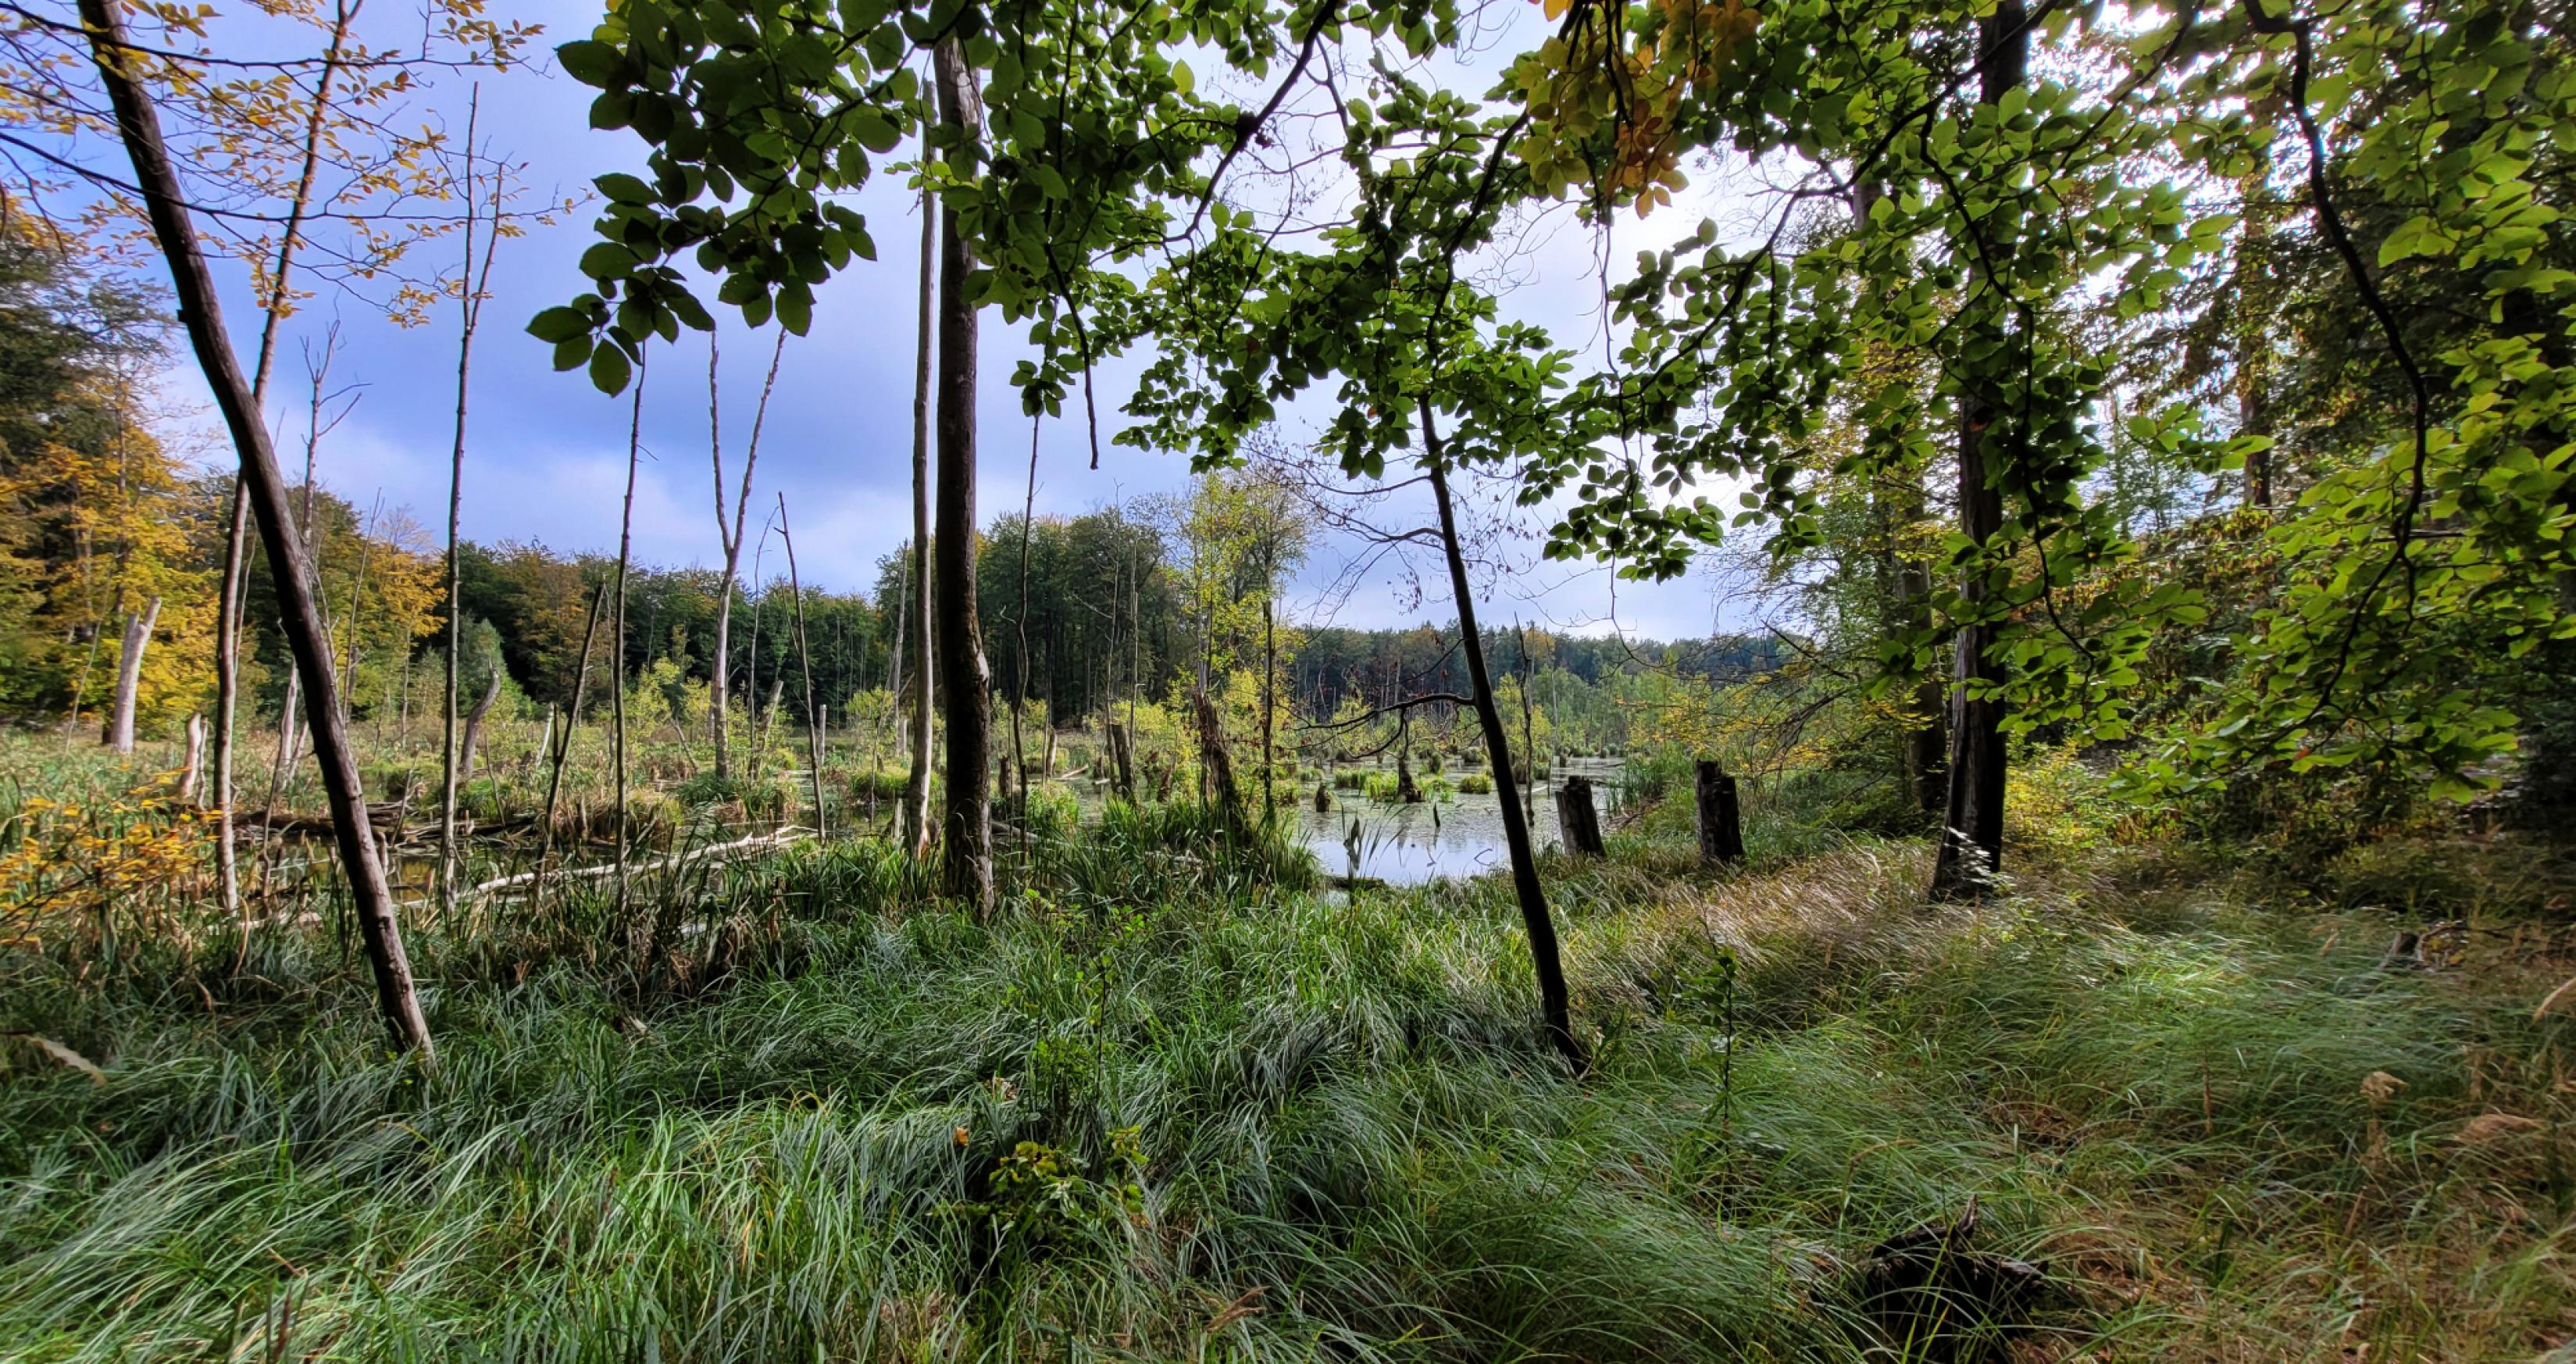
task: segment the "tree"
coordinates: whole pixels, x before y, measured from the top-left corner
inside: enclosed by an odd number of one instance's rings
[[[82,0],[82,17],[92,33],[96,65],[115,108],[120,133],[150,208],[154,231],[171,268],[182,317],[242,461],[242,478],[252,486],[252,506],[286,606],[285,621],[298,666],[313,680],[306,706],[330,802],[334,829],[383,1013],[395,1047],[430,1059],[433,1047],[404,952],[397,914],[370,832],[356,763],[337,707],[332,665],[298,537],[293,533],[283,479],[223,328],[218,298],[195,238],[150,96],[122,65],[131,46],[111,0]]]
[[[943,881],[949,893],[966,899],[982,913],[993,900],[989,771],[990,677],[982,645],[975,580],[975,506],[977,302],[967,289],[977,262],[957,220],[957,210],[942,201],[937,418],[938,471],[934,544],[942,607],[938,614],[937,667],[947,682],[942,708],[946,748],[942,834]],[[934,50],[934,86],[950,164],[970,167],[984,116],[979,87],[958,40],[952,37]]]
[[[709,690],[715,773],[721,778],[729,773],[728,759],[730,624],[747,511],[761,434],[769,401],[775,385],[786,336],[783,327],[776,339],[746,448],[740,483],[728,522],[718,401],[719,392],[716,332],[709,328],[709,414],[716,524],[724,559],[710,663]]]

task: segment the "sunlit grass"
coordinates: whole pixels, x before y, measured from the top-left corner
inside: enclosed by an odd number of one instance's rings
[[[930,872],[871,839],[639,879],[624,922],[605,883],[412,929],[442,1059],[431,1073],[389,1058],[333,900],[252,940],[148,938],[109,961],[70,942],[0,957],[0,1027],[44,1036],[99,1064],[102,1084],[11,1038],[0,1061],[0,1353],[14,1359],[1809,1359],[1899,1358],[1854,1301],[1851,1269],[1891,1232],[1979,1206],[1982,1245],[2044,1264],[2053,1279],[2025,1358],[2528,1359],[2571,1329],[2565,1021],[2530,1011],[2568,964],[2498,928],[2451,970],[2382,969],[2392,918],[2373,910],[2264,908],[2279,889],[2140,851],[2032,862],[2009,898],[1974,909],[1923,906],[1921,846],[1828,837],[1761,813],[1748,870],[1701,869],[1668,813],[1648,812],[1601,863],[1547,861],[1594,1073],[1574,1081],[1535,1038],[1529,964],[1505,883],[1323,894],[1295,848],[1241,839],[1190,807],[1117,805],[1086,831],[1044,814],[1000,843],[1004,906],[982,923],[939,903]]]

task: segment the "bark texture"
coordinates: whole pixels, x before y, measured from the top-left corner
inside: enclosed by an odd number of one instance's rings
[[[943,205],[938,358],[936,580],[939,586],[937,667],[948,681],[942,711],[945,724],[943,886],[949,894],[968,900],[978,915],[989,910],[993,899],[990,792],[990,677],[982,646],[976,594],[976,309],[964,289],[975,262],[952,207]],[[935,52],[937,97],[942,121],[970,144],[980,132],[982,113],[979,90],[957,39],[950,37]]]

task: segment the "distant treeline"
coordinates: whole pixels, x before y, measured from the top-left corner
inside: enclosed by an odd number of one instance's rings
[[[978,557],[985,643],[997,690],[1044,704],[1049,715],[1068,720],[1130,695],[1165,701],[1195,677],[1201,640],[1161,531],[1132,511],[1109,509],[1072,517],[1039,517],[1028,531],[1026,611],[1022,611],[1020,519],[1004,518],[985,535]],[[572,694],[593,597],[615,577],[613,556],[565,555],[537,543],[466,544],[461,552],[462,599],[470,626],[468,671],[480,671],[472,652],[495,649],[516,689],[535,705],[565,704]],[[1399,629],[1293,628],[1279,660],[1289,703],[1306,715],[1331,715],[1352,695],[1376,705],[1408,695],[1467,689],[1453,625],[1426,623]],[[1615,674],[1662,671],[1721,680],[1777,667],[1779,645],[1768,638],[1732,637],[1680,643],[1556,634],[1536,629],[1488,631],[1487,655],[1505,674],[1556,669],[1595,686]],[[907,554],[882,559],[877,585],[867,593],[805,588],[803,616],[818,703],[845,714],[854,695],[889,685],[901,603],[910,598]],[[714,645],[719,571],[632,566],[627,576],[626,666],[630,679],[668,659],[686,680],[705,681]],[[788,715],[805,718],[796,656],[794,599],[774,543],[758,559],[759,584],[737,584],[729,650],[737,696],[765,701],[780,679],[797,678],[780,697]],[[360,559],[374,560],[365,576],[393,582],[392,560],[426,569],[436,555],[367,534],[364,515],[326,490],[315,498],[326,591],[343,617],[383,610],[360,581]],[[444,622],[432,601],[405,615],[418,624],[408,659],[385,648],[360,656],[352,694],[361,717],[400,701],[400,674],[430,677]],[[254,705],[272,713],[284,697],[285,656],[264,571],[253,573]],[[610,632],[602,624],[593,667],[605,670]],[[594,673],[593,702],[607,694]]]

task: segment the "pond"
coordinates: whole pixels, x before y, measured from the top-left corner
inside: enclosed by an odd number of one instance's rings
[[[1499,794],[1459,794],[1448,800],[1405,805],[1371,801],[1354,792],[1337,792],[1334,810],[1317,813],[1309,802],[1301,804],[1301,834],[1328,877],[1353,875],[1399,885],[1473,876],[1508,865]],[[1535,792],[1531,835],[1540,850],[1556,846],[1560,838],[1553,794],[1560,777],[1580,775],[1593,780],[1604,823],[1627,803],[1619,759],[1564,759],[1555,764]],[[1352,866],[1355,840],[1358,866]]]

